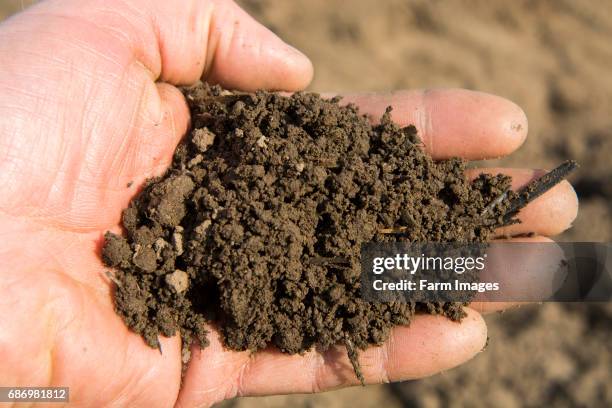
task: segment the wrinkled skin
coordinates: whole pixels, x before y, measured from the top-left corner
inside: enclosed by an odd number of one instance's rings
[[[87,406],[202,406],[233,396],[317,391],[356,383],[342,349],[289,356],[270,350],[251,355],[222,349],[216,330],[211,329],[211,346],[203,350],[196,347],[181,386],[180,338],[161,338],[163,354],[146,346],[139,336],[129,331],[113,310],[110,284],[99,256],[104,231],[120,232],[120,213],[146,178],[164,172],[174,148],[189,126],[187,105],[175,85],[194,83],[200,78],[244,91],[260,88],[294,91],[306,87],[312,76],[312,66],[305,56],[288,46],[230,2],[211,0],[173,2],[135,0],[83,1],[60,0],[44,2],[0,24],[0,316],[0,384],[19,386],[69,386],[72,404]],[[399,123],[416,123],[428,151],[438,159],[458,154],[471,160],[508,154],[523,142],[527,129],[526,117],[516,105],[495,96],[461,90],[404,91],[388,95],[348,95],[375,119],[389,103],[395,107],[394,117]],[[486,327],[479,312],[470,309],[461,325],[439,317],[419,316],[410,328],[397,327],[386,345],[365,351],[360,358],[368,383],[423,377],[460,364],[481,350],[486,340]],[[521,216],[524,222],[503,233],[533,231],[546,237],[567,229],[576,214],[577,202],[570,185],[564,182],[527,208]],[[504,170],[515,177],[515,186],[523,184],[537,174],[530,170]],[[484,313],[510,305],[477,305],[473,307]]]

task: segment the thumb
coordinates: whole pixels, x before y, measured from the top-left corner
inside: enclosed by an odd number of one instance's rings
[[[188,84],[202,78],[211,83],[218,83],[229,88],[245,90],[268,89],[292,91],[305,88],[312,79],[313,71],[312,65],[305,55],[285,43],[269,30],[257,22],[233,2],[224,0],[202,1],[185,1],[178,8],[176,2],[155,1],[151,11],[158,35],[159,47],[162,65],[161,79],[176,84]]]
[[[154,80],[159,80],[176,85],[192,84],[200,79],[234,89],[249,91],[260,89],[295,91],[305,88],[312,79],[313,71],[312,64],[305,55],[285,43],[269,30],[257,22],[231,0],[50,0],[36,5],[3,23],[1,31],[5,38],[14,39],[16,44],[23,47],[23,34],[39,33],[42,27],[34,23],[44,21],[47,30],[73,44],[75,54],[68,57],[81,63],[85,53],[89,58],[105,57],[102,63],[111,62],[124,63],[127,54],[144,66]]]

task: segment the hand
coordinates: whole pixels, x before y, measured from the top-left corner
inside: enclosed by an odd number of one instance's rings
[[[158,0],[56,0],[42,3],[0,24],[0,294],[0,384],[15,386],[70,386],[71,402],[89,406],[199,406],[235,396],[318,391],[357,382],[342,349],[288,356],[272,350],[253,354],[223,350],[216,330],[211,330],[211,345],[203,351],[196,347],[181,386],[180,338],[161,338],[163,355],[145,345],[141,338],[128,330],[113,310],[111,289],[99,257],[105,230],[120,231],[120,213],[146,178],[163,173],[176,145],[188,128],[189,115],[185,100],[175,85],[192,83],[201,78],[232,88],[247,90],[262,88],[296,91],[307,86],[313,71],[308,59],[251,19],[232,2],[218,0],[185,0],[181,3]],[[398,123],[415,123],[428,151],[438,159],[458,155],[472,160],[507,155],[523,143],[528,128],[524,113],[514,104],[494,96],[462,90],[400,92],[388,95],[354,95],[346,97],[377,118],[389,103],[395,107],[393,114]],[[470,310],[461,325],[440,317],[419,316],[410,327],[397,327],[385,346],[368,349],[360,358],[367,382],[392,381],[427,376],[466,361],[481,350],[486,340],[486,325],[478,312]],[[576,215],[577,203],[572,188],[564,182],[521,212],[522,224],[510,227],[505,233],[534,232],[543,236],[557,234],[569,226]],[[521,186],[535,175],[532,170],[505,170]],[[493,305],[474,305],[487,312]]]

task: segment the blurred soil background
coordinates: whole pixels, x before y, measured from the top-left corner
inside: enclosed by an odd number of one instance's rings
[[[240,4],[257,19],[310,57],[315,65],[315,78],[310,91],[389,91],[406,88],[463,87],[497,94],[513,100],[525,110],[529,119],[529,137],[524,146],[510,158],[486,163],[520,167],[551,168],[568,157],[577,160],[583,167],[571,178],[580,198],[580,213],[572,229],[559,238],[565,241],[611,241],[612,232],[612,2],[605,0],[518,0],[505,2],[482,0],[448,1],[360,0],[239,0]],[[353,407],[530,406],[570,406],[601,407],[612,406],[612,303],[602,304],[546,304],[488,316],[490,342],[485,352],[463,366],[424,380],[385,385],[358,387],[315,395],[301,395],[235,399],[224,403],[224,407]],[[28,5],[29,1],[0,0],[0,20]]]

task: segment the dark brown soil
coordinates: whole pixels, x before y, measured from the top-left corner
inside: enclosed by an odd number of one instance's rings
[[[206,322],[216,322],[228,348],[239,350],[259,350],[271,344],[288,353],[300,353],[315,346],[325,349],[336,344],[345,344],[355,362],[356,350],[384,342],[393,326],[409,324],[416,311],[441,314],[458,321],[464,314],[461,304],[365,303],[360,296],[360,272],[359,253],[362,242],[387,240],[485,242],[502,222],[514,193],[509,192],[509,177],[484,175],[471,182],[465,179],[463,162],[459,158],[435,163],[423,150],[413,126],[401,128],[391,122],[389,112],[374,126],[352,106],[340,107],[338,99],[324,100],[315,94],[300,93],[287,97],[271,93],[236,94],[203,85],[186,91],[192,114],[193,130],[177,148],[171,168],[163,176],[150,181],[122,215],[127,238],[108,233],[102,255],[105,263],[116,268],[116,309],[130,328],[141,334],[148,344],[158,348],[158,335],[170,336],[179,331],[184,341],[184,361],[188,361],[188,346],[194,340],[206,345]]]

